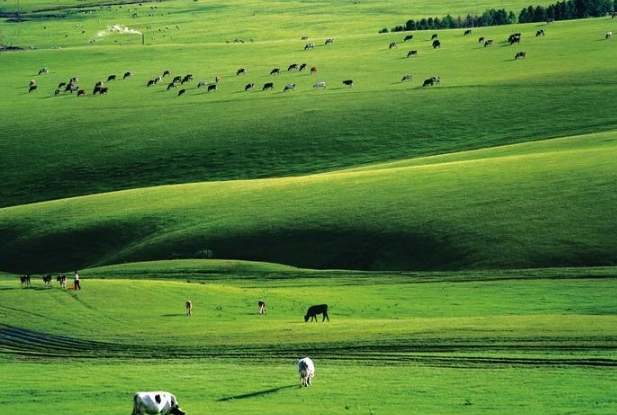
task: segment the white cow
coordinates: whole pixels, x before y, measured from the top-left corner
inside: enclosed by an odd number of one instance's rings
[[[313,85],[314,88],[326,88],[326,82],[321,81],[323,82],[318,82]]]
[[[174,395],[167,392],[160,391],[158,392],[139,392],[134,395],[134,407],[131,415],[157,414],[164,415],[183,415],[187,414],[179,407],[177,400]]]
[[[298,361],[298,370],[300,377],[301,386],[307,386],[311,385],[315,372],[314,362],[308,357],[306,357]]]

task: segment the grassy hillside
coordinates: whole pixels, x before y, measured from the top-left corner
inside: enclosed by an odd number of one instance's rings
[[[334,45],[324,46],[322,36],[315,51],[303,51],[302,26],[292,26],[299,32],[288,40],[239,44],[205,43],[195,37],[178,44],[116,46],[113,35],[95,44],[59,50],[42,50],[0,54],[0,64],[6,70],[0,89],[0,111],[6,114],[0,156],[0,173],[4,180],[2,206],[154,185],[297,175],[374,163],[563,136],[617,129],[615,100],[606,99],[617,92],[613,77],[617,63],[609,59],[615,43],[602,40],[615,21],[607,18],[553,24],[544,38],[534,38],[537,25],[477,29],[472,37],[463,37],[461,30],[440,32],[443,48],[432,50],[428,32],[419,32],[414,40],[389,51],[388,42],[402,40],[403,34],[340,35],[336,29],[329,34],[337,39]],[[111,82],[109,96],[53,96],[54,88],[74,75],[80,78],[79,85],[91,92],[95,82],[129,70],[136,74],[131,80]],[[168,68],[177,74],[194,73],[195,79],[183,97],[165,90],[164,85],[147,88],[145,83]],[[218,92],[208,94],[195,86],[200,78],[212,82],[216,75],[223,77]],[[287,65],[295,62],[318,66],[318,74],[286,72]],[[60,32],[38,32],[29,28],[22,31],[50,43],[64,38]],[[504,41],[513,30],[524,33],[524,44],[511,47]],[[421,81],[436,74],[443,79],[435,88],[421,88]],[[484,48],[476,39],[481,35],[496,39],[494,48]],[[28,95],[27,84],[35,77],[39,90]],[[296,92],[282,93],[283,85],[296,82]],[[272,80],[276,91],[261,92],[261,86]],[[527,50],[528,59],[514,61],[515,52]],[[313,90],[316,81],[327,81],[327,90]],[[285,72],[279,77],[267,75],[274,66]],[[415,75],[411,83],[399,82],[406,72]],[[51,68],[49,75],[35,75],[42,65]],[[246,83],[256,82],[256,91],[244,93]],[[418,49],[418,58],[404,58],[410,49]],[[345,88],[340,81],[353,78],[354,88]],[[56,23],[77,30],[74,20]],[[247,76],[235,76],[237,68],[247,67]],[[272,36],[285,38],[286,34],[273,29]],[[106,27],[89,18],[89,24]]]
[[[312,268],[387,269],[522,268],[552,266],[610,265],[616,263],[617,223],[606,219],[614,217],[617,167],[614,155],[617,147],[616,133],[602,133],[410,161],[392,166],[292,178],[207,183],[149,188],[0,209],[0,229],[6,237],[0,247],[0,268],[22,272],[37,272],[141,260],[199,257],[199,250],[212,249],[215,257],[276,262]]]

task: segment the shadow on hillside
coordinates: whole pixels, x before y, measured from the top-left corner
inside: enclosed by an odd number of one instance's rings
[[[297,387],[297,385],[286,385],[288,386],[283,386],[265,390],[239,395],[222,398],[217,401],[221,402],[232,401],[238,399],[244,399],[276,393],[282,390]]]
[[[183,313],[178,313],[176,314],[166,314],[160,316],[162,317],[181,317],[187,315]]]

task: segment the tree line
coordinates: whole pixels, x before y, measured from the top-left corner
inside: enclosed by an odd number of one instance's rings
[[[502,25],[517,23],[525,23],[578,19],[590,17],[600,17],[614,12],[617,8],[617,0],[565,0],[546,6],[530,6],[523,8],[517,16],[514,12],[503,9],[488,9],[481,15],[472,15],[453,17],[449,14],[441,18],[437,17],[423,18],[419,20],[410,19],[403,25],[397,25],[390,30],[386,28],[379,30],[380,33],[405,31],[447,29],[466,28]]]

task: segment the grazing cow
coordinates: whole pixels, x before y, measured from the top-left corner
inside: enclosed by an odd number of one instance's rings
[[[221,77],[217,75],[215,78],[215,82],[216,84],[220,83],[221,79]]]
[[[71,78],[69,83],[73,83],[72,84],[79,82],[79,79],[77,77],[73,77]]]
[[[154,83],[157,84],[161,83],[162,81],[162,77],[160,76],[156,76],[154,80]]]
[[[307,64],[306,63],[302,63],[299,68],[299,70],[300,72],[306,69],[307,68]]]
[[[182,84],[189,82],[191,82],[193,80],[193,76],[191,74],[187,74],[182,78],[181,83]]]
[[[100,88],[104,86],[104,83],[102,81],[98,81],[95,85],[95,87],[99,87]]]
[[[160,391],[162,392],[139,392],[135,394],[133,399],[134,403],[132,415],[143,415],[147,414],[154,415],[185,415],[186,413],[179,406],[176,397],[172,394]]]
[[[407,74],[403,76],[401,82],[412,80],[412,76],[411,74]]]
[[[349,87],[353,87],[353,80],[346,80],[342,81],[344,85],[345,85]]]
[[[280,75],[280,70],[279,68],[275,68],[271,70],[270,75],[275,75],[273,74]]]
[[[171,74],[171,70],[165,70],[163,73],[162,77],[170,76]]]
[[[536,37],[543,36],[545,36],[545,32],[544,29],[541,29],[536,32]]]
[[[295,90],[295,84],[293,83],[289,83],[291,84],[287,84],[284,88],[284,91],[282,92],[286,92],[291,90]]]
[[[479,43],[481,43],[485,41],[485,37],[483,36],[481,37],[479,37],[478,42]]]
[[[36,91],[37,89],[37,85],[32,85],[29,87],[29,91],[28,91],[29,93],[33,91]]]
[[[303,37],[300,39],[304,41],[309,39],[309,37],[307,36],[301,36]]]
[[[182,77],[178,75],[179,76],[175,76],[172,82],[177,83],[181,82],[182,78]]]
[[[306,357],[298,361],[298,371],[300,378],[300,382],[301,386],[307,387],[312,384],[312,379],[315,374],[315,369],[313,361],[308,357]]]
[[[208,84],[209,83],[205,80],[200,80],[197,86],[197,88],[199,88],[203,86],[207,86]]]
[[[44,67],[39,70],[38,75],[40,75],[44,73],[49,73],[49,72],[48,68]]]
[[[524,58],[522,59],[526,58],[526,52],[522,51],[520,52],[518,52],[515,56],[515,60],[519,59],[520,58]]]
[[[320,305],[316,305],[309,307],[305,316],[304,317],[304,321],[307,322],[311,319],[311,322],[314,318],[316,322],[317,320],[317,315],[319,314],[323,314],[323,316],[322,323],[327,318],[329,322],[328,309],[328,305],[326,304],[322,304]]]
[[[298,70],[298,68],[299,68],[297,63],[293,63],[295,64],[292,64],[288,67],[288,71],[294,70]]]
[[[54,93],[55,96],[59,96],[60,92],[61,92],[60,89],[56,89],[54,92]]]
[[[193,312],[193,305],[191,301],[189,299],[186,303],[186,306],[187,316],[192,316]]]
[[[484,44],[484,47],[491,46],[494,44],[494,41],[491,39],[487,40],[486,40]]]
[[[326,45],[334,43],[334,38],[328,38],[327,40],[326,38],[325,45]]]
[[[441,42],[437,39],[433,41],[432,46],[434,49],[439,48],[440,48],[441,44]]]
[[[97,92],[100,92],[101,88],[101,86],[97,84],[94,88],[93,91],[93,95],[96,95]]]
[[[49,274],[42,277],[42,278],[45,287],[51,287],[52,276],[53,275]]]
[[[406,35],[404,39],[404,43],[405,42],[409,40],[413,40],[414,36],[415,35]]]
[[[186,93],[186,89],[180,89],[177,96],[180,96]]]
[[[129,78],[133,76],[132,72],[125,72],[123,76],[123,80],[127,78]]]
[[[64,92],[67,92],[71,91],[72,93],[72,87],[73,89],[74,85],[73,83],[70,83],[66,85]]]
[[[391,42],[389,45],[389,49],[395,48],[397,47],[397,43],[395,42]]]
[[[509,44],[512,45],[515,43],[520,43],[521,41],[521,33],[514,33],[516,34],[511,34],[508,39]]]
[[[84,95],[86,95],[86,91],[85,89],[81,89],[77,91],[77,97]]]
[[[407,56],[408,58],[411,57],[417,56],[417,50],[412,50],[408,52]]]
[[[322,81],[320,82],[318,82],[313,85],[314,88],[326,88],[326,82]]]
[[[467,29],[466,31],[465,29],[464,36],[471,35],[472,31],[471,29]]]
[[[31,280],[30,275],[25,275],[20,277],[20,283],[22,288],[31,286]]]
[[[314,66],[310,68],[310,73],[312,74],[317,73],[317,68],[318,67]]]
[[[207,90],[207,92],[216,92],[217,90],[217,84],[211,84],[213,85],[208,85]]]
[[[254,83],[250,83],[245,86],[245,92],[250,90],[254,89],[255,85]]]
[[[168,84],[167,91],[171,90],[169,89],[177,88],[177,84],[172,82]],[[198,86],[199,88],[199,85]]]
[[[241,74],[244,75],[246,74],[246,70],[245,68],[241,68],[239,69],[238,69],[236,74],[237,76]]]
[[[29,85],[30,87],[35,86],[37,85],[36,80],[31,80],[29,83]]]
[[[64,275],[60,275],[59,277],[58,275],[56,279],[59,284],[60,284],[61,288],[66,288],[67,281],[67,277]]]
[[[430,78],[425,80],[423,84],[423,87],[428,86],[432,86],[436,84],[440,83],[440,79],[438,76],[434,76]]]
[[[273,89],[273,83],[271,82],[267,82],[269,83],[265,83],[262,89],[262,91],[264,91],[270,89],[270,90]]]
[[[307,43],[305,46],[304,50],[310,50],[315,48],[315,44],[313,43]]]
[[[110,74],[107,79],[107,82],[109,82],[113,80],[116,80],[116,75],[114,74]]]
[[[263,300],[259,300],[258,303],[258,313],[261,315],[265,314],[266,310],[266,304]]]
[[[58,85],[58,89],[59,89],[66,86],[67,85],[66,82],[62,82]]]
[[[108,87],[104,87],[100,88],[99,94],[107,94],[108,92]]]
[[[149,80],[147,83],[147,87],[151,87],[150,86],[155,84],[155,80]]]
[[[610,31],[606,33],[605,38],[606,40],[611,39],[612,39],[613,33]]]
[[[438,38],[438,35],[437,34],[433,34],[431,37],[431,40],[434,40]]]

